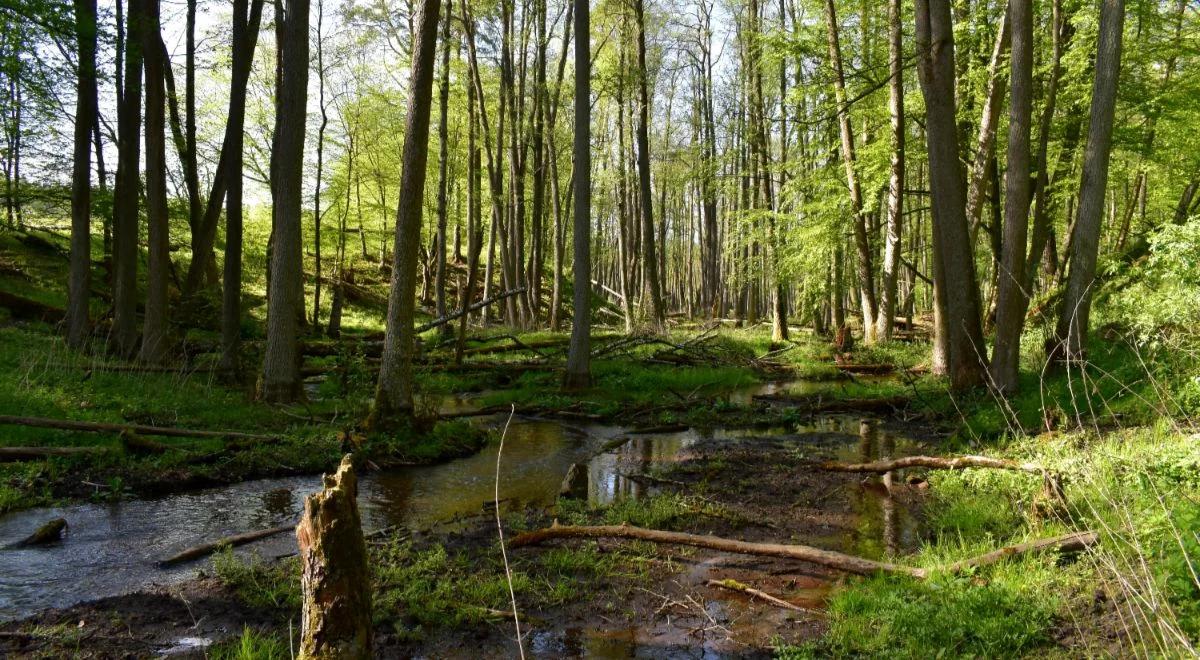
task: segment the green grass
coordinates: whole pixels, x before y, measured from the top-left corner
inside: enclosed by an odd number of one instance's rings
[[[299,579],[299,562],[294,559],[273,563],[267,563],[254,554],[245,560],[234,554],[231,548],[226,548],[213,556],[212,565],[214,575],[244,603],[253,607],[268,610],[279,610],[294,611],[300,609],[301,599]]]
[[[210,660],[287,660],[292,657],[290,648],[286,640],[281,639],[276,635],[264,632],[258,632],[247,626],[239,637],[213,645],[206,654]]]

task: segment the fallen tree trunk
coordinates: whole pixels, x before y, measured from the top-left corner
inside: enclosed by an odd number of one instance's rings
[[[225,547],[235,547],[271,536],[292,530],[293,526],[291,524],[272,528],[252,531],[226,537],[189,548],[174,555],[158,562],[159,567],[167,567],[205,557],[212,554]]]
[[[891,413],[906,408],[911,400],[906,396],[900,396],[877,398],[849,399],[826,398],[818,396],[814,397],[794,397],[782,395],[762,394],[753,396],[753,400],[777,405],[804,408],[813,413],[865,412],[882,413]]]
[[[567,342],[562,339],[551,339],[529,342],[524,342],[511,334],[505,337],[513,343],[507,345],[493,346],[486,346],[468,349],[463,352],[463,356],[493,354],[525,350],[540,354],[536,349],[563,347]]]
[[[301,585],[303,601],[300,658],[358,660],[372,657],[371,587],[366,546],[357,505],[357,482],[350,455],[345,455],[335,475],[325,475],[323,490],[307,497],[304,512],[296,530],[302,569]]]
[[[1055,550],[1059,552],[1078,552],[1089,548],[1099,543],[1099,535],[1092,531],[1085,531],[1065,534],[1060,536],[1011,545],[976,557],[949,564],[941,569],[946,572],[956,573],[997,563],[1012,556],[1044,550]]]
[[[521,534],[511,541],[510,547],[515,548],[539,544],[548,540],[564,538],[622,538],[706,548],[726,552],[777,557],[800,560],[855,574],[869,575],[881,572],[918,578],[926,577],[923,570],[885,562],[876,561],[832,551],[801,545],[790,545],[741,541],[713,536],[639,528],[626,525],[603,525],[599,526],[555,526]]]
[[[27,320],[42,321],[48,323],[57,323],[63,320],[66,315],[65,310],[58,308],[27,298],[0,290],[0,307],[7,308],[14,318]]]
[[[868,375],[880,375],[892,373],[896,370],[896,366],[889,364],[836,364],[837,369],[845,373]]]
[[[27,460],[39,460],[59,456],[71,456],[97,454],[109,451],[108,447],[0,447],[0,462],[5,462]]]
[[[802,545],[790,545],[741,541],[712,536],[647,529],[624,525],[580,526],[554,526],[520,534],[510,542],[510,547],[518,548],[561,538],[622,538],[668,544],[707,548],[724,552],[795,559],[859,575],[882,573],[925,579],[937,571],[955,573],[994,564],[1012,556],[1045,550],[1071,552],[1086,549],[1098,543],[1098,534],[1090,531],[1079,532],[1007,546],[991,552],[935,569],[922,569],[868,559]]]
[[[946,470],[961,470],[969,468],[987,468],[1020,471],[1038,474],[1047,474],[1046,469],[1038,465],[982,456],[961,456],[949,458],[926,456],[910,456],[901,458],[881,460],[864,463],[846,463],[830,461],[818,464],[819,468],[827,471],[861,473],[877,473],[881,474],[907,468],[924,468]]]
[[[229,431],[216,431],[117,423],[93,422],[47,418],[0,415],[0,425],[13,425],[74,431],[100,433],[121,433],[126,432],[144,435],[171,437],[213,438],[270,441],[278,440],[275,436]],[[84,449],[96,451],[90,448],[70,448],[73,450]]]
[[[436,328],[451,322],[461,317],[465,314],[480,310],[494,303],[526,291],[525,287],[518,288],[506,291],[471,305],[465,309],[460,309],[455,312],[418,326],[415,330],[416,333],[421,333],[431,329]]]
[[[801,612],[809,612],[809,610],[764,592],[732,579],[718,580],[710,580],[706,580],[706,585],[730,590],[756,597],[780,608]]]

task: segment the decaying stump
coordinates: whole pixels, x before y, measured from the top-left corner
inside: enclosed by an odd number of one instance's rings
[[[372,654],[371,598],[366,549],[356,502],[357,482],[349,455],[345,455],[335,475],[325,475],[323,490],[306,498],[304,513],[296,530],[302,567],[302,638],[299,658],[306,659],[367,660]]]

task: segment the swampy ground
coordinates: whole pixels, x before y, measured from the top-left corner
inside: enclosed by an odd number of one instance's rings
[[[916,331],[907,340],[836,355],[827,340],[798,332],[788,344],[772,345],[766,327],[680,326],[666,337],[640,338],[596,331],[593,389],[569,396],[559,391],[565,335],[495,329],[474,333],[464,367],[450,368],[451,350],[435,332],[425,335],[420,378],[423,424],[387,437],[360,430],[374,379],[372,348],[378,323],[366,309],[353,313],[343,341],[309,343],[305,405],[277,408],[252,401],[250,384],[222,384],[212,374],[211,335],[189,333],[173,369],[148,374],[63,347],[51,318],[27,306],[0,318],[0,414],[260,433],[270,443],[159,437],[162,449],[147,453],[121,437],[14,425],[0,426],[0,446],[86,446],[103,448],[100,454],[0,463],[0,545],[9,545],[64,510],[78,517],[62,542],[38,549],[0,549],[0,561],[31,570],[0,575],[0,655],[7,657],[138,657],[287,658],[298,634],[300,598],[294,539],[287,534],[218,554],[168,573],[140,555],[108,570],[128,582],[114,585],[95,579],[107,567],[81,558],[123,534],[121,517],[175,547],[293,520],[302,498],[346,451],[357,456],[370,541],[376,648],[380,657],[513,657],[517,652],[508,580],[499,539],[552,524],[622,524],[756,541],[803,544],[930,569],[1014,543],[1080,529],[1098,531],[1101,543],[1081,555],[1029,554],[966,573],[933,572],[928,580],[891,576],[853,577],[804,563],[633,541],[562,541],[507,551],[525,651],[532,657],[984,657],[1179,656],[1191,653],[1200,630],[1200,537],[1200,439],[1190,422],[1198,406],[1185,396],[1195,371],[1185,357],[1146,353],[1108,333],[1097,333],[1087,368],[1044,374],[1032,349],[1019,396],[1001,401],[986,392],[952,398],[928,370],[929,345]],[[981,454],[1035,463],[1064,475],[1062,500],[1047,501],[1040,479],[1018,471],[907,471],[890,480],[814,469],[821,459],[860,460],[912,454]],[[54,289],[36,283],[55,276],[36,253],[26,251],[17,276],[0,277],[0,288],[53,309],[61,306]],[[709,583],[732,579],[798,606],[787,610]],[[572,462],[586,475],[572,496],[557,496]],[[496,454],[501,458],[501,497],[493,496]],[[158,514],[187,502],[182,521]],[[498,444],[512,414],[505,452]]]

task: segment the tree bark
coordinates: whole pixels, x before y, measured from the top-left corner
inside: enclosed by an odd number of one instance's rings
[[[264,401],[285,403],[301,396],[297,337],[303,302],[297,287],[302,281],[301,201],[303,193],[302,178],[309,57],[309,0],[276,0],[276,20],[279,37],[279,86],[272,158],[273,238],[268,279],[267,344],[259,395]]]
[[[889,111],[892,135],[892,148],[887,203],[887,221],[884,258],[880,296],[880,313],[877,321],[876,334],[879,341],[889,341],[892,337],[896,307],[898,270],[900,265],[903,212],[903,194],[905,182],[905,132],[901,14],[900,0],[889,0],[888,6],[889,62]]]
[[[170,267],[165,128],[165,58],[158,45],[161,39],[159,0],[145,0],[146,22],[143,41],[145,84],[145,147],[148,244],[148,267],[146,283],[146,299],[139,362],[158,363],[164,359],[167,346],[167,332],[168,282]]]
[[[123,88],[118,107],[119,152],[114,193],[113,225],[114,263],[113,306],[113,327],[110,341],[112,350],[121,357],[132,357],[136,351],[138,338],[136,326],[139,215],[142,67],[143,0],[129,0],[127,7],[127,25],[125,37]]]
[[[299,659],[367,660],[372,657],[373,632],[371,610],[371,586],[367,553],[357,503],[357,480],[348,454],[334,475],[326,475],[323,480],[323,490],[306,498],[304,512],[296,530],[301,565],[302,623]],[[430,0],[426,5],[427,13],[434,13],[433,29],[428,34],[431,41],[436,34],[436,8],[428,11],[428,4],[437,4],[437,0]],[[432,68],[432,53],[428,60]]]
[[[926,103],[926,126],[934,232],[935,268],[935,303],[941,316],[939,330],[944,333],[945,359],[952,388],[958,390],[974,387],[981,383],[984,372],[982,354],[985,350],[979,312],[979,295],[964,202],[965,193],[963,175],[959,160],[954,91],[955,79],[953,29],[948,0],[916,0],[916,28],[919,78]]]
[[[591,162],[590,17],[590,0],[574,0],[575,65],[574,188],[573,249],[574,304],[572,330],[564,379],[564,389],[576,390],[588,387],[591,381],[590,362],[590,318]]]
[[[439,86],[439,118],[438,129],[439,161],[437,199],[437,240],[435,302],[438,317],[445,316],[447,312],[446,293],[446,266],[448,211],[449,142],[448,133],[450,47],[450,32],[452,0],[446,0],[446,10],[442,22],[442,41],[441,76]],[[442,335],[448,335],[452,331],[450,325],[442,327]]]
[[[1124,18],[1124,0],[1104,0],[1102,3],[1089,128],[1082,169],[1079,197],[1079,208],[1072,237],[1069,272],[1056,331],[1056,337],[1050,354],[1052,358],[1072,360],[1085,358],[1092,289],[1095,276],[1109,167],[1117,87],[1120,67]]]
[[[1033,17],[1032,0],[1010,0],[1008,13],[1011,31],[1011,91],[1007,156],[1003,237],[998,279],[996,327],[990,373],[992,387],[1001,392],[1014,392],[1018,386],[1019,354],[1028,294],[1024,282],[1030,196],[1030,148],[1032,125],[1033,67]]]
[[[401,185],[395,232],[395,260],[391,280],[384,350],[371,418],[372,426],[392,424],[413,414],[413,390],[412,360],[415,348],[414,315],[417,261],[421,230],[431,108],[434,61],[436,53],[440,0],[423,0],[414,45],[409,103],[402,161]]]
[[[645,287],[648,295],[651,325],[656,332],[661,332],[665,326],[665,311],[663,305],[659,265],[656,254],[649,148],[649,113],[650,99],[648,89],[649,70],[647,65],[644,8],[644,0],[634,0],[634,5],[637,34],[639,117],[636,137],[637,141],[642,238]],[[666,222],[665,218],[660,218],[660,222]]]
[[[76,41],[78,57],[77,68],[77,91],[74,139],[71,210],[72,216],[70,271],[68,287],[67,340],[72,347],[84,347],[90,331],[89,308],[91,261],[91,134],[97,115],[96,47],[97,37],[96,0],[74,0]]]

